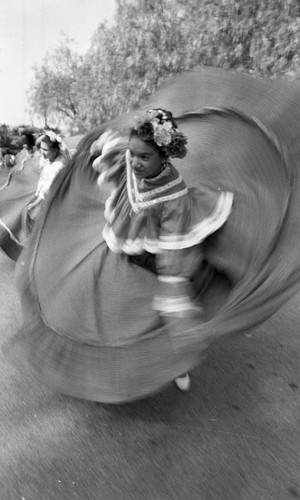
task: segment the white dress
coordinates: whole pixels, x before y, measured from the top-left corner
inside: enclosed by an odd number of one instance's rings
[[[25,215],[23,224],[26,237],[28,237],[32,230],[34,224],[39,214],[44,200],[48,194],[50,190],[52,184],[54,180],[58,174],[66,165],[69,159],[61,155],[59,155],[53,163],[48,160],[42,160],[40,165],[41,167],[41,171],[37,186],[37,188],[33,198],[30,201],[25,210]],[[31,203],[35,203],[34,207],[30,207]]]
[[[61,155],[60,154],[52,164],[49,160],[44,160],[40,163],[42,168],[35,195],[37,197],[44,199],[48,193],[53,182],[58,173],[65,167],[67,161],[68,160]]]

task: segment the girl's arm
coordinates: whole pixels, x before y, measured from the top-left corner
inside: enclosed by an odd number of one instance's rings
[[[160,252],[156,257],[156,265],[158,277],[158,289],[157,294],[154,300],[153,307],[160,312],[161,315],[166,316],[186,317],[187,316],[201,316],[202,310],[200,306],[196,304],[195,290],[192,281],[193,277],[201,266],[203,259],[203,250],[201,244],[186,246],[183,242],[183,235],[187,229],[186,225],[189,218],[189,203],[187,198],[184,196],[179,199],[171,200],[165,203],[161,207],[160,220]]]
[[[119,179],[125,167],[125,154],[128,142],[127,138],[121,137],[118,133],[111,130],[109,130],[103,134],[92,144],[90,152],[92,156],[96,156],[92,165],[93,169],[99,172],[98,184],[100,186],[111,182],[115,184],[118,184]]]
[[[166,250],[156,256],[156,265],[158,277],[158,290],[152,306],[164,316],[187,317],[202,316],[202,309],[200,305],[196,303],[196,295],[192,280],[203,261],[203,253],[201,244],[184,249]]]

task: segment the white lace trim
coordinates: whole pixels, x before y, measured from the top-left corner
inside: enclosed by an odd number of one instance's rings
[[[112,228],[106,225],[103,231],[103,236],[108,246],[113,252],[120,253],[124,252],[129,255],[141,254],[145,251],[156,254],[169,250],[179,250],[191,247],[200,243],[207,237],[221,227],[225,223],[228,218],[232,208],[233,197],[233,193],[228,192],[221,193],[216,207],[210,216],[207,217],[194,227],[191,231],[186,234],[177,234],[166,236],[161,236],[157,239],[150,239],[146,237],[142,238],[126,239],[118,238],[114,233]]]
[[[177,185],[182,183],[183,181],[182,177],[179,174],[179,177],[170,182],[169,183],[157,188],[152,189],[149,191],[143,193],[139,192],[136,178],[132,172],[130,167],[130,174],[131,172],[133,182],[135,195],[137,200],[142,201],[146,200],[151,197],[155,195],[159,194],[167,190],[172,188]]]
[[[189,310],[195,310],[195,305],[188,296],[179,296],[175,298],[169,298],[157,296],[153,301],[153,309],[167,313],[176,313]]]
[[[188,279],[183,277],[178,276],[160,275],[158,277],[159,282],[160,281],[166,283],[170,283],[170,284],[186,282],[188,281]]]
[[[135,178],[131,170],[129,157],[130,153],[127,149],[126,154],[127,182],[127,188],[128,198],[133,211],[138,214],[142,209],[157,205],[157,204],[176,199],[185,195],[188,193],[188,189],[186,187],[182,190],[176,193],[175,193],[161,197],[158,199],[146,201],[141,201],[144,197],[143,194],[139,193]],[[162,187],[151,190],[151,193],[145,193],[147,197],[152,196],[169,188],[179,184],[182,182],[182,178],[180,176],[170,183]],[[134,201],[139,199],[140,201]]]
[[[231,213],[233,200],[233,193],[229,192],[222,192],[219,197],[217,204],[212,214],[204,219],[191,230],[191,231],[184,235],[180,234],[164,235],[160,236],[159,246],[162,250],[187,248],[195,245],[199,243],[222,226],[226,221]]]

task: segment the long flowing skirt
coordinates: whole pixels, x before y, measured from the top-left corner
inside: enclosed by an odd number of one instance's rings
[[[102,237],[105,198],[97,186],[97,173],[93,171],[89,150],[92,143],[107,126],[127,131],[133,115],[124,116],[86,135],[69,167],[58,176],[30,237],[17,263],[16,279],[23,307],[24,324],[4,348],[5,355],[21,370],[29,371],[42,381],[67,394],[97,401],[115,403],[141,398],[161,389],[178,375],[198,365],[210,343],[223,336],[238,334],[266,320],[290,297],[299,290],[300,274],[299,248],[300,240],[299,138],[300,126],[299,87],[286,83],[266,82],[242,75],[214,70],[200,70],[178,76],[154,96],[146,107],[162,106],[177,115],[179,126],[189,137],[189,153],[185,162],[177,165],[188,185],[234,191],[234,209],[226,225],[205,242],[205,259],[216,271],[215,277],[200,296],[205,312],[203,320],[188,318],[162,320],[152,308],[152,301],[157,285],[156,277],[152,270],[137,264],[124,255],[115,255],[107,247]]]
[[[39,177],[39,161],[37,157],[33,157],[25,162],[24,168],[21,168],[22,152],[16,158],[16,166],[9,172],[0,172],[0,246],[11,259],[17,260],[22,250],[26,237],[24,230],[23,218],[26,207],[34,195]]]

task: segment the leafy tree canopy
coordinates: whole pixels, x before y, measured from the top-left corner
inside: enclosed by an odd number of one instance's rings
[[[191,69],[196,66],[213,66],[247,72],[258,76],[275,78],[280,77],[300,78],[300,0],[219,0],[118,0],[117,12],[113,23],[101,23],[93,35],[90,47],[85,56],[79,56],[66,38],[35,70],[35,77],[30,93],[31,104],[34,111],[44,117],[45,125],[50,118],[58,120],[64,118],[76,132],[81,132],[136,106],[150,95],[165,78],[172,74]]]

